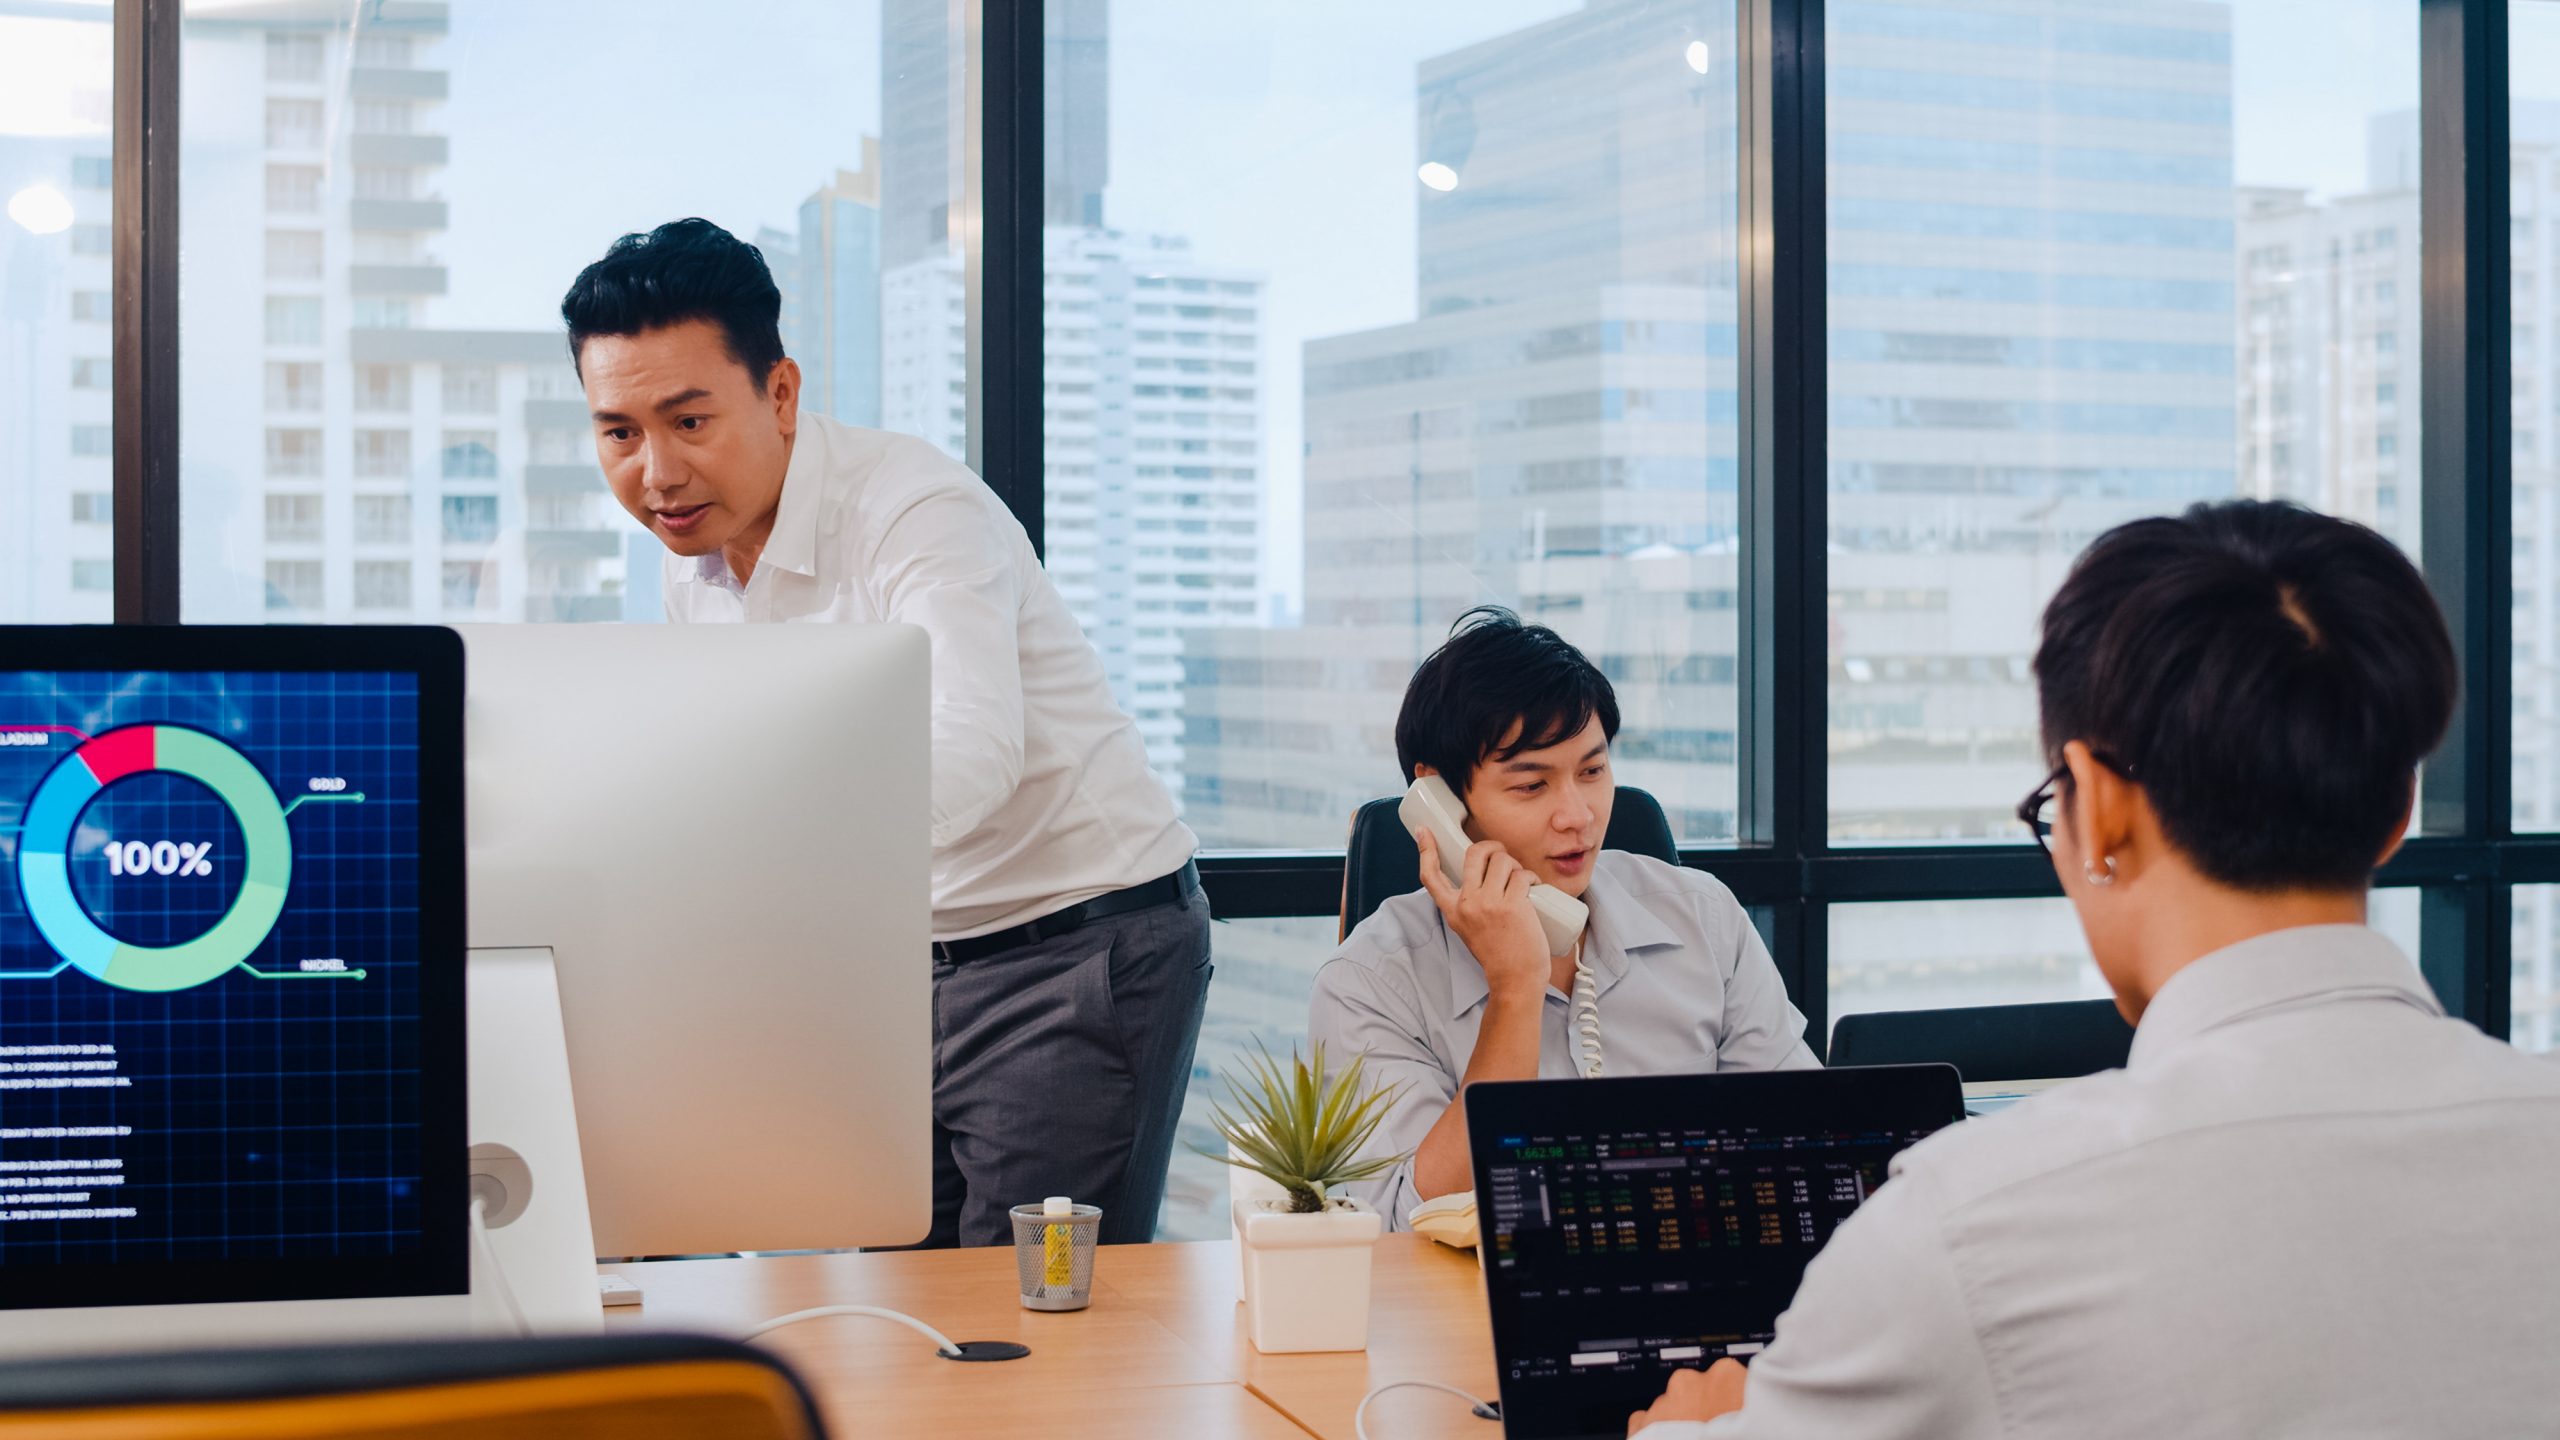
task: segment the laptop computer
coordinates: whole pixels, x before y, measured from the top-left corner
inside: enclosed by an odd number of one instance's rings
[[[1506,1434],[1514,1440],[1624,1437],[1628,1415],[1659,1397],[1673,1371],[1756,1354],[1771,1340],[1809,1262],[1844,1218],[1883,1182],[1892,1156],[1963,1115],[1958,1073],[1946,1065],[1477,1084],[1465,1091],[1485,1272]]]

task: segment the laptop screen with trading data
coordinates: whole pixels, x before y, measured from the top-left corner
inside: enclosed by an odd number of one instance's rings
[[[1767,1345],[1809,1262],[1839,1225],[1883,1182],[1894,1154],[1962,1116],[1959,1078],[1950,1066],[1897,1067],[1478,1085],[1466,1092],[1485,1268],[1508,1434],[1520,1437],[1623,1436],[1628,1415],[1659,1396],[1673,1371],[1756,1354]]]

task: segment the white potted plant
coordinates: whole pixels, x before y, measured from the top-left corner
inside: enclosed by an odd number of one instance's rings
[[[1213,1120],[1230,1153],[1211,1157],[1264,1177],[1282,1193],[1241,1196],[1232,1202],[1244,1274],[1243,1286],[1251,1343],[1264,1354],[1365,1350],[1372,1253],[1384,1226],[1380,1214],[1355,1199],[1330,1193],[1333,1188],[1382,1174],[1402,1162],[1402,1155],[1355,1160],[1384,1117],[1394,1092],[1364,1093],[1360,1060],[1338,1073],[1328,1072],[1320,1045],[1310,1061],[1293,1052],[1286,1068],[1264,1051],[1245,1060],[1245,1074],[1223,1076],[1239,1115],[1213,1105]]]

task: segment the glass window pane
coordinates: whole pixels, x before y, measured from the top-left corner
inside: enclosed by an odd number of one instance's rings
[[[2560,830],[2560,2],[2517,0],[2510,7],[2510,257],[2513,532],[2513,826],[2518,830]],[[2516,973],[2547,972],[2552,933],[2547,926],[2519,934]],[[2526,1015],[2520,1000],[2516,1015],[2520,1027]]]
[[[1736,95],[1732,7],[1690,0],[1451,0],[1389,6],[1263,1],[1218,6],[1066,0],[1047,6],[1046,523],[1049,565],[1190,823],[1211,848],[1340,847],[1354,807],[1400,788],[1390,731],[1410,671],[1469,605],[1497,601],[1556,628],[1609,670],[1623,706],[1620,778],[1656,791],[1685,841],[1734,837]]]
[[[1257,1052],[1257,1043],[1285,1060],[1293,1046],[1304,1051],[1314,972],[1335,947],[1336,916],[1226,921],[1214,926],[1214,974],[1194,1058],[1192,1078],[1179,1124],[1157,1236],[1162,1241],[1224,1239],[1231,1233],[1227,1203],[1229,1166],[1196,1153],[1195,1146],[1224,1153],[1211,1124],[1211,1103],[1233,1108],[1221,1077]],[[1336,1064],[1348,1057],[1328,1056]]]
[[[105,622],[113,613],[111,282],[111,155],[112,27],[109,6],[15,6],[0,14],[0,623]]]
[[[265,536],[272,545],[317,544],[323,539],[322,520],[325,501],[320,495],[270,492],[265,498]]]
[[[599,27],[596,7],[507,4],[270,6],[191,0],[182,48],[187,112],[181,159],[188,246],[181,298],[183,610],[187,620],[658,620],[664,551],[607,494],[583,397],[560,334],[559,300],[578,272],[621,234],[700,214],[761,247],[783,294],[784,347],[805,369],[804,408],[855,424],[882,424],[884,363],[912,347],[935,385],[932,424],[911,425],[957,448],[967,360],[954,202],[960,183],[967,48],[940,0],[780,0],[705,23],[698,3],[632,0]],[[73,191],[72,142],[49,141],[80,222],[98,222],[97,275],[46,281],[56,309],[105,286],[105,195]],[[896,335],[883,328],[891,258],[950,282]],[[40,356],[47,414],[87,416],[73,351]],[[14,174],[17,56],[0,27],[0,180]],[[669,36],[683,36],[684,82],[632,103],[632,77],[663,74]],[[789,118],[741,149],[740,127],[779,103]],[[48,323],[46,345],[69,333],[106,337],[103,311],[85,331]],[[41,512],[52,533],[68,510],[56,497]],[[50,242],[68,266],[78,227]]]
[[[2560,1049],[2560,885],[2518,885],[2512,890],[2512,958],[2510,1040],[2519,1047],[2539,1052]]]
[[[2017,839],[2010,807],[2041,775],[2030,664],[2038,612],[2089,539],[2122,521],[2227,496],[2289,497],[2377,526],[2414,554],[2418,536],[2418,7],[2405,0],[2244,0],[2164,6],[2137,0],[1844,0],[1827,7],[1829,191],[1830,820],[1839,843]]]
[[[1940,901],[1834,905],[1829,908],[1828,1012],[1832,1020],[1853,1013],[2055,1002],[2109,997],[2110,992],[2096,967],[2069,901],[2057,897],[1984,901]],[[2412,889],[2374,890],[2369,903],[2369,920],[2415,961],[2419,951],[2421,893]]]

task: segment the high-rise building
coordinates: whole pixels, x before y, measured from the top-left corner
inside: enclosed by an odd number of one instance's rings
[[[964,259],[955,251],[942,251],[916,259],[882,274],[880,303],[883,346],[881,428],[930,440],[955,459],[966,461],[968,366]]]
[[[2239,192],[2239,493],[2267,498],[2290,497],[2375,526],[2416,548],[2419,395],[2419,197],[2413,179],[2408,188],[2381,189],[2314,202],[2301,189],[2245,189]]]
[[[72,137],[0,136],[0,201],[15,207],[0,223],[0,518],[0,623],[96,623],[112,619],[113,585],[109,141],[102,128],[98,134]]]
[[[2560,102],[2517,102],[2511,118],[2511,351],[2514,504],[2515,686],[2519,706],[2514,729],[2516,829],[2560,830],[2560,684]],[[2553,890],[2535,892],[2540,911],[2535,952],[2544,966],[2535,980],[2546,1040],[2560,1044],[2560,968],[2551,964],[2560,918]]]
[[[966,56],[954,41],[960,26],[960,0],[882,0],[881,102],[880,265],[884,273],[957,249],[951,211],[953,198],[966,192],[965,157],[959,144],[966,131]]]
[[[881,267],[889,271],[957,246],[951,216],[952,199],[967,190],[966,164],[959,140],[966,132],[967,59],[954,39],[963,32],[957,0],[882,0],[882,98]],[[1044,33],[1044,224],[1101,228],[1108,171],[1108,0],[1042,0]]]
[[[778,325],[786,353],[797,358],[809,347],[801,311],[801,293],[804,287],[799,255],[800,235],[798,229],[786,229],[770,224],[757,226],[751,241],[765,261],[779,293],[780,303]]]
[[[1043,0],[1044,45],[1043,216],[1045,225],[1096,228],[1105,225],[1104,196],[1109,166],[1108,64],[1108,0]]]
[[[1179,798],[1184,792],[1184,636],[1204,629],[1257,623],[1262,471],[1262,280],[1249,272],[1202,264],[1180,238],[1057,225],[1044,232],[1045,566],[1099,656],[1115,698],[1136,719],[1153,767]],[[956,256],[918,260],[884,277],[882,301],[888,342],[884,425],[960,453],[964,439],[966,354],[962,270]]]
[[[1417,99],[1418,146],[1430,186],[1419,195],[1415,322],[1310,342],[1306,354],[1306,632],[1197,637],[1187,712],[1214,750],[1188,763],[1190,818],[1214,843],[1329,844],[1353,806],[1393,783],[1373,758],[1402,688],[1385,670],[1428,649],[1467,604],[1496,601],[1555,624],[1602,660],[1626,694],[1622,774],[1661,793],[1685,839],[1736,834],[1734,67],[1679,63],[1691,36],[1732,34],[1732,7],[1717,0],[1598,0],[1560,18],[1423,62]],[[2001,837],[2014,773],[2033,762],[2032,597],[2049,593],[2082,543],[2118,520],[2234,490],[2228,8],[2122,4],[2108,22],[2004,29],[2020,6],[1977,0],[1985,25],[1940,24],[1909,5],[1848,6],[1830,18],[1830,457],[1833,829],[1845,838]],[[2133,53],[2146,64],[2141,90],[2091,91]],[[2041,34],[2037,82],[2018,80],[2020,44]],[[1297,687],[1310,672],[1328,677],[1320,717]],[[1293,677],[1237,689],[1234,674]],[[1368,689],[1337,671],[1379,669]]]
[[[1116,700],[1135,717],[1157,774],[1183,794],[1183,634],[1197,629],[1253,625],[1259,618],[1263,284],[1258,276],[1200,261],[1182,237],[1115,232],[1103,223],[1108,164],[1108,0],[1044,0],[1046,66],[1044,279],[1045,565],[1102,661]],[[965,456],[967,358],[965,264],[943,228],[949,134],[935,129],[952,87],[947,6],[928,0],[891,0],[884,12],[884,125],[880,307],[884,367],[879,423]]]
[[[855,171],[838,171],[832,183],[812,194],[800,208],[796,241],[788,258],[766,257],[778,274],[787,266],[792,271],[784,339],[802,369],[803,404],[847,425],[878,427],[882,421],[883,289],[881,265],[880,146],[875,136],[862,138],[863,166]]]
[[[1155,770],[1179,798],[1183,791],[1183,637],[1187,632],[1257,623],[1262,471],[1261,280],[1252,274],[1199,263],[1182,240],[1076,227],[1051,227],[1044,235],[1046,565],[1103,662],[1117,699],[1135,717]]]
[[[439,119],[450,85],[436,58],[449,30],[446,5],[385,0],[350,29],[342,7],[313,0],[189,17],[184,32],[190,106],[184,133],[189,187],[183,333],[245,344],[257,360],[183,367],[182,504],[188,617],[201,620],[601,619],[621,617],[625,523],[598,484],[585,406],[558,332],[441,330],[431,323],[449,279],[433,248],[452,220],[439,188],[451,147]]]
[[[2510,361],[2513,491],[2513,819],[2516,830],[2560,830],[2560,102],[2519,101],[2512,104],[2510,123]],[[2514,892],[2512,1036],[2520,1046],[2536,1050],[2560,1049],[2560,886],[2519,886]]]

